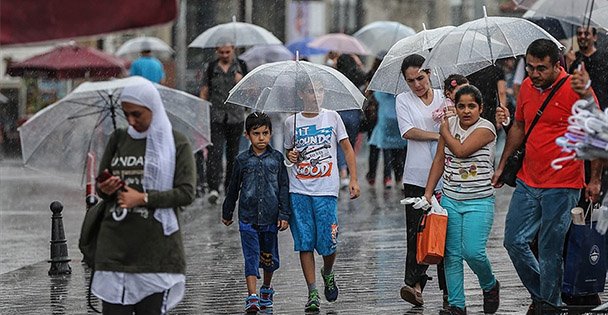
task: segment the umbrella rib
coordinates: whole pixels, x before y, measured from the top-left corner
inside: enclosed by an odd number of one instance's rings
[[[88,107],[103,108],[103,106],[99,106],[98,104],[102,101],[97,101],[93,103],[87,103],[76,100],[70,99],[65,101],[67,102]]]
[[[507,47],[509,48],[513,57],[515,57],[517,56],[513,50],[513,47],[509,40],[509,38],[502,29],[501,27],[502,26],[497,23],[496,25],[498,30],[500,31],[503,36],[504,40],[505,39]],[[497,58],[498,60],[498,57]]]
[[[66,119],[75,119],[89,116],[101,113],[102,113],[107,110],[106,109],[103,109],[99,110],[82,114],[71,116],[70,116]]]

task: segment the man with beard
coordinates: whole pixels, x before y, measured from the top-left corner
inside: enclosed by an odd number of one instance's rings
[[[608,52],[600,50],[595,46],[598,39],[597,29],[594,27],[589,27],[579,26],[577,29],[577,42],[580,50],[575,53],[571,50],[566,56],[566,61],[568,64],[569,73],[573,73],[583,61],[591,80],[591,86],[596,95],[602,110],[608,108],[608,61]]]

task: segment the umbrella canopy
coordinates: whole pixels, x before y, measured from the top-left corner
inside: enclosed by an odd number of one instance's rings
[[[155,37],[138,37],[127,41],[120,46],[114,54],[118,56],[123,56],[136,55],[146,50],[150,50],[154,53],[161,55],[171,55],[175,52],[169,45],[160,39]]]
[[[269,112],[315,112],[322,108],[339,111],[353,109],[361,109],[365,98],[353,83],[338,71],[333,68],[304,61],[284,61],[262,65],[250,72],[232,88],[226,102],[251,108],[256,111]],[[306,109],[297,93],[307,89],[313,89],[315,94],[316,106],[315,110]]]
[[[61,45],[45,53],[32,57],[21,62],[10,65],[7,70],[7,74],[14,76],[20,76],[43,77],[57,79],[94,78],[106,78],[119,77],[126,72],[125,67],[125,61],[121,59],[92,48],[75,45]]]
[[[286,47],[291,52],[295,55],[297,52],[301,56],[309,56],[326,54],[330,50],[314,48],[308,46],[309,43],[315,39],[313,38],[307,37],[300,40],[290,42]]]
[[[543,38],[553,41],[559,47],[563,46],[547,32],[535,24],[525,19],[509,17],[485,17],[465,23],[454,29],[437,43],[422,67],[437,73],[442,80],[452,73],[458,73],[466,76],[491,65],[495,64],[496,60],[525,54],[527,47],[535,40]]]
[[[376,21],[365,26],[352,35],[361,42],[367,47],[368,47],[371,53],[377,56],[382,52],[386,52],[398,41],[409,36],[416,34],[415,30],[410,27],[394,21]]]
[[[195,38],[189,45],[189,47],[204,48],[214,48],[227,43],[231,43],[236,47],[260,45],[272,45],[277,44],[281,46],[282,42],[267,30],[259,26],[250,23],[236,22],[236,20],[233,16],[233,21],[229,23],[221,24],[208,29]]]
[[[420,31],[414,35],[400,40],[392,46],[383,59],[369,84],[368,89],[393,94],[398,94],[409,89],[401,73],[401,65],[405,57],[412,54],[419,54],[425,57],[429,56],[429,50],[433,48],[441,38],[455,28],[454,26],[445,26],[439,28]],[[431,81],[436,83],[439,79],[432,76]]]
[[[128,125],[118,101],[123,87],[141,84],[145,79],[141,77],[130,77],[123,79],[110,81],[88,82],[82,84],[64,98],[40,111],[19,128],[24,165],[35,169],[56,174],[69,180],[82,183],[88,153],[93,151],[97,158],[101,156],[111,133],[117,128]],[[155,84],[160,93],[166,111],[174,129],[186,135],[195,151],[210,143],[209,103],[184,92]]]
[[[309,47],[328,50],[346,54],[350,54],[369,55],[370,53],[369,49],[362,43],[354,37],[346,34],[340,33],[331,33],[319,37],[309,43]]]
[[[553,18],[549,17],[539,16],[533,11],[527,11],[523,16],[523,18],[527,19],[541,27],[555,38],[559,40],[564,39],[570,38],[575,35],[576,30],[577,26],[573,24]]]
[[[250,69],[253,69],[263,64],[274,62],[290,60],[294,59],[295,55],[290,52],[285,46],[281,45],[258,45],[260,46],[255,46],[249,49],[239,56],[239,58],[245,61]]]
[[[536,16],[542,16],[551,17],[576,25],[590,25],[596,27],[608,28],[608,0],[513,0],[516,4],[519,7],[534,11]]]

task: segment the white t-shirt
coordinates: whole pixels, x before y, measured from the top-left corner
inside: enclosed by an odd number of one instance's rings
[[[300,113],[296,115],[296,126],[295,130],[296,138],[295,148],[299,152],[300,160],[288,171],[290,183],[290,193],[297,193],[312,196],[339,196],[339,169],[337,163],[337,147],[340,141],[348,137],[343,121],[336,111],[322,109],[318,115],[312,118],[305,117]],[[290,149],[294,147],[294,114],[285,119],[284,130],[284,149]]]
[[[494,135],[494,140],[484,146],[469,156],[464,158],[458,158],[451,152],[447,146],[444,148],[445,156],[443,179],[443,194],[448,197],[457,200],[468,200],[488,197],[494,195],[494,189],[491,183],[491,179],[494,173],[494,164],[496,141],[496,131],[494,125],[489,121],[483,118],[479,118],[479,120],[465,131],[460,125],[458,117],[451,117],[449,121],[449,127],[450,133],[462,143],[476,130],[482,128],[489,129]]]
[[[444,97],[441,90],[433,89],[434,97],[431,104],[425,105],[420,98],[411,92],[403,92],[396,96],[396,105],[397,117],[401,136],[414,127],[422,130],[439,133],[439,124],[432,119],[432,113],[443,105]],[[437,148],[437,141],[421,141],[408,139],[408,145],[402,183],[421,187],[425,187],[426,185],[432,162]]]

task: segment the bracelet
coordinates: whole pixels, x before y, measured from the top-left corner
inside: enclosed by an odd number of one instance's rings
[[[589,79],[586,84],[584,88],[584,90],[586,90],[590,88],[591,86],[591,81],[592,83],[591,79]]]
[[[143,201],[144,199],[144,205],[147,205],[148,203],[148,193],[146,192],[144,192]]]

